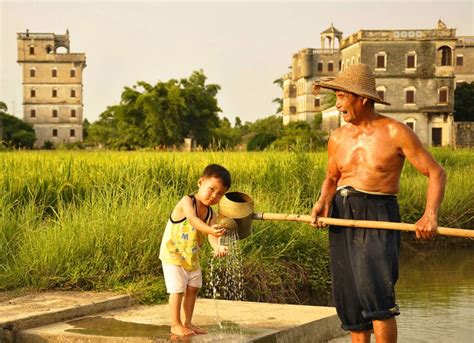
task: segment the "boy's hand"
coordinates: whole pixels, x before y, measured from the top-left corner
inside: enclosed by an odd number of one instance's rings
[[[215,237],[219,237],[223,236],[226,232],[226,229],[221,227],[217,224],[215,224],[211,226],[212,230],[214,231],[210,233],[210,234]]]
[[[214,256],[217,257],[222,257],[228,254],[228,247],[223,245],[219,245],[215,250],[214,248]]]

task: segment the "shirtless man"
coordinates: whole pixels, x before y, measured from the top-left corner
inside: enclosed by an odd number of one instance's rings
[[[336,90],[336,106],[347,123],[333,132],[328,143],[328,161],[326,177],[322,185],[321,193],[312,210],[313,226],[321,227],[325,225],[318,221],[318,217],[332,217],[350,219],[400,222],[400,217],[396,195],[400,188],[400,177],[405,157],[421,173],[429,178],[425,211],[416,224],[416,237],[426,239],[436,234],[438,210],[444,195],[446,176],[443,169],[423,146],[413,131],[402,123],[378,113],[374,108],[374,102],[390,105],[378,97],[375,88],[375,79],[369,67],[363,64],[356,64],[343,71],[333,81],[321,82],[315,85],[316,92],[320,87]],[[398,260],[400,244],[400,231],[351,228],[331,226],[329,232],[331,271],[334,301],[343,328],[351,332],[352,342],[370,342],[371,331],[374,331],[377,343],[397,341],[397,329],[395,317],[399,312],[395,299],[394,287],[398,277]]]

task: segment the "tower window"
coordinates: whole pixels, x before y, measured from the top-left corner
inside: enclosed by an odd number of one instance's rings
[[[451,66],[452,64],[452,53],[451,48],[448,47],[448,46],[444,46],[437,50],[441,51],[441,66]]]
[[[52,92],[52,97],[55,97],[53,98],[57,97],[57,89],[53,89]]]
[[[30,46],[29,49],[29,54],[31,55],[35,55],[35,47],[34,46]]]
[[[35,109],[31,109],[30,112],[30,116],[31,118],[35,118],[36,116],[36,110]]]
[[[36,90],[35,89],[31,89],[30,92],[30,97],[32,98],[36,97]]]
[[[31,70],[30,68],[30,77],[36,77],[36,71],[33,67]]]
[[[75,137],[75,129],[70,129],[70,137]]]
[[[75,109],[71,109],[71,117],[76,117],[76,110]]]
[[[58,130],[56,129],[52,129],[52,137],[57,137],[58,135]]]
[[[321,72],[322,70],[323,72],[323,63],[322,62],[318,62],[317,69],[317,70]]]
[[[439,91],[439,103],[442,104],[446,104],[448,101],[448,89],[446,88],[441,88]]]
[[[53,118],[57,118],[58,116],[58,110],[57,109],[53,109],[52,112],[52,116]]]
[[[71,69],[70,72],[70,77],[74,78],[76,76],[76,72],[75,69]]]
[[[457,55],[456,58],[456,65],[459,66],[463,66],[463,55]]]
[[[70,95],[72,98],[76,97],[76,91],[73,89],[71,89]]]
[[[315,98],[314,101],[314,105],[315,107],[319,107],[320,105],[320,98]]]
[[[416,67],[416,55],[415,53],[411,53],[406,56],[406,68],[409,69],[415,69]]]
[[[333,71],[333,62],[329,62],[328,65],[328,71],[331,72]]]
[[[51,72],[52,77],[57,77],[57,69],[52,69]]]
[[[411,90],[406,90],[406,99],[405,103],[408,104],[414,104],[415,102],[415,91],[410,89]]]
[[[379,69],[386,69],[386,58],[387,56],[385,52],[379,52],[376,56],[376,68]]]

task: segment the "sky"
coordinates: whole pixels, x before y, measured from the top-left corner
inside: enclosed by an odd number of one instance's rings
[[[221,86],[217,99],[221,110],[220,117],[226,117],[233,123],[237,115],[243,121],[252,122],[275,113],[277,106],[272,100],[282,96],[282,91],[272,82],[289,71],[292,54],[303,48],[320,48],[320,33],[332,24],[346,36],[363,29],[434,29],[439,19],[443,20],[448,28],[456,28],[458,35],[474,35],[474,0],[464,1],[400,0],[396,1],[372,0],[362,2],[353,0],[339,1],[199,1],[93,1],[89,0],[69,1],[0,1],[0,100],[7,104],[9,113],[22,118],[21,66],[17,63],[17,50],[16,33],[25,31],[64,34],[69,28],[71,52],[85,53],[87,66],[83,74],[83,86],[84,117],[93,123],[108,106],[119,103],[123,87],[135,85],[137,81],[155,82],[189,77],[193,71],[202,69],[208,78],[208,83],[215,83]]]

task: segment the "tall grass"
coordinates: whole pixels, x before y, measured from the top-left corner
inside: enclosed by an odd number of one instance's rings
[[[244,152],[168,153],[140,152],[9,152],[0,154],[0,289],[13,289],[27,287],[42,289],[58,288],[65,289],[122,289],[142,293],[145,301],[159,301],[164,297],[162,276],[158,257],[161,235],[170,212],[175,204],[183,195],[195,191],[201,170],[209,163],[220,163],[232,171],[233,189],[252,195],[258,212],[309,213],[318,194],[325,173],[326,153]],[[330,283],[328,268],[327,233],[323,230],[315,230],[307,225],[278,222],[254,222],[252,236],[239,242],[243,251],[247,299],[251,300],[322,304],[327,302]],[[474,201],[472,196],[474,164],[472,150],[455,150],[437,149],[432,152],[448,172],[448,185],[439,225],[472,228],[474,221]],[[400,202],[404,221],[413,222],[421,215],[424,207],[426,180],[408,165],[403,172]],[[205,249],[202,261],[204,276],[208,278],[209,249]]]

